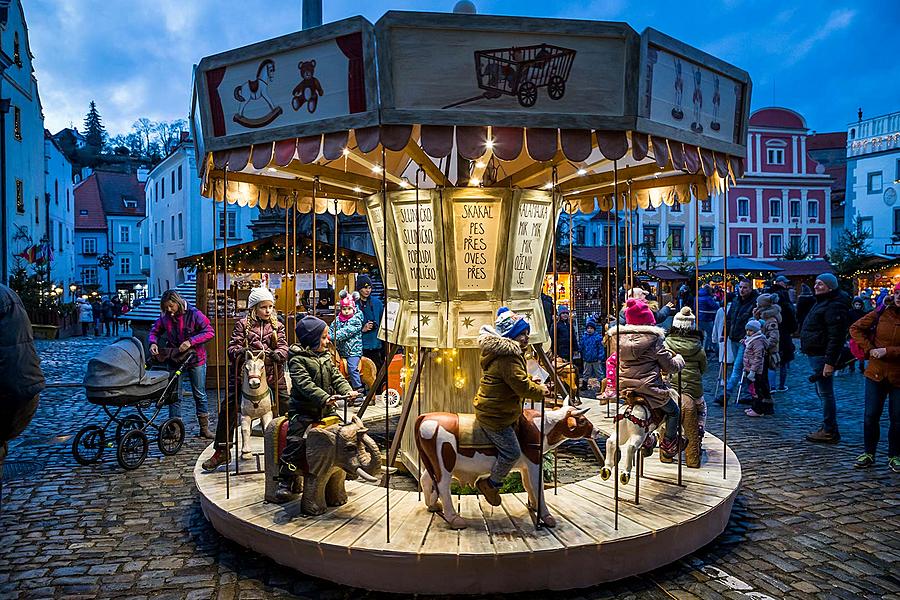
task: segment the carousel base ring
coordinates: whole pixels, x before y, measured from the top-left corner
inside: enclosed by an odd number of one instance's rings
[[[390,540],[387,536],[386,489],[354,481],[347,481],[348,502],[316,518],[299,515],[299,501],[281,505],[264,502],[263,474],[230,478],[230,498],[226,498],[225,471],[205,473],[199,465],[213,453],[212,444],[200,455],[193,473],[204,515],[222,536],[298,571],[351,587],[395,593],[475,594],[583,588],[647,572],[677,560],[711,542],[725,530],[741,480],[741,466],[735,454],[716,437],[706,433],[701,468],[682,468],[683,486],[677,484],[678,464],[661,464],[655,454],[644,461],[639,504],[634,503],[635,474],[628,485],[619,485],[619,517],[615,524],[613,481],[602,481],[600,475],[545,491],[545,499],[558,524],[554,529],[534,529],[524,494],[503,494],[501,507],[491,507],[482,497],[461,496],[459,510],[469,527],[460,531],[451,530],[438,514],[430,513],[414,492],[390,490]],[[612,431],[612,420],[595,415],[595,422],[602,431]],[[259,437],[251,442],[262,446]]]

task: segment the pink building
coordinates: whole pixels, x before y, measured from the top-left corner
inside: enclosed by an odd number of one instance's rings
[[[824,257],[831,245],[831,178],[825,172],[824,167],[810,158],[807,151],[808,128],[802,116],[788,109],[773,107],[758,110],[751,115],[749,123],[746,173],[729,192],[728,212],[730,237],[728,254],[763,260],[781,259],[790,246],[802,248],[815,258]]]

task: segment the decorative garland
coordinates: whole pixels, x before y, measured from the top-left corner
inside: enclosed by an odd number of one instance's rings
[[[261,267],[260,262],[284,263],[286,253],[284,245],[270,239],[253,246],[230,251],[228,255],[227,264],[223,264],[224,260],[221,256],[216,266],[232,273],[259,272]],[[377,270],[374,264],[374,256],[369,262],[358,258],[356,252],[347,250],[340,250],[338,254],[338,271],[344,273],[352,273],[369,272]],[[186,262],[179,261],[180,266],[205,271],[214,270],[212,252],[199,255],[196,259]],[[334,252],[330,248],[317,243],[316,254],[317,260],[334,260]],[[298,249],[298,253],[308,257],[312,256],[313,247],[311,241],[305,241]]]

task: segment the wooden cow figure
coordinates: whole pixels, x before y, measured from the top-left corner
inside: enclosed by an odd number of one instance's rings
[[[488,475],[495,461],[496,451],[486,438],[472,415],[440,412],[422,414],[415,423],[415,442],[425,469],[421,476],[424,501],[431,512],[441,512],[452,529],[464,529],[467,523],[454,509],[450,488],[452,477],[465,485],[474,485],[477,480]],[[523,484],[527,492],[529,507],[534,513],[537,509],[537,486],[542,485],[541,470],[541,455],[570,439],[580,439],[595,435],[594,425],[584,416],[588,409],[575,409],[565,403],[561,408],[545,412],[543,442],[540,435],[541,413],[536,410],[525,410],[518,423],[517,432],[522,454],[512,470],[521,472]],[[544,503],[541,518],[545,525],[554,527],[555,521]]]

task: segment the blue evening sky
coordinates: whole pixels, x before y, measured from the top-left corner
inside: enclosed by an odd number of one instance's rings
[[[875,0],[790,2],[767,0],[680,1],[582,0],[475,0],[481,14],[625,21],[640,33],[648,25],[749,71],[753,81],[753,109],[779,104],[804,114],[811,129],[822,132],[844,130],[862,106],[866,117],[900,110],[900,65],[897,36],[900,31],[900,0]],[[56,131],[71,124],[80,126],[90,100],[95,99],[110,133],[126,132],[139,116],[161,121],[184,117],[189,112],[191,67],[204,56],[300,29],[300,0],[23,0],[48,130]],[[361,13],[374,23],[386,10],[451,11],[454,0],[324,0],[324,20],[331,21]]]

